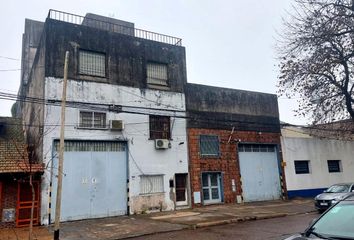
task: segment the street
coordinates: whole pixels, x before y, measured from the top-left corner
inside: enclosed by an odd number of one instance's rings
[[[194,230],[185,230],[174,232],[158,234],[134,238],[132,238],[138,240],[142,239],[147,240],[172,239],[191,239],[195,240],[222,239],[252,240],[263,239],[283,239],[292,234],[303,231],[313,219],[320,215],[316,213],[312,213],[310,214],[303,214],[291,216],[269,219],[245,222],[205,228]]]

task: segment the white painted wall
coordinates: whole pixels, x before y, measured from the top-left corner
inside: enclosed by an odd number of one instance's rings
[[[328,139],[323,139],[306,136],[302,136],[298,134],[292,136],[283,132],[282,140],[283,160],[286,162],[285,173],[288,191],[297,190],[312,189],[325,188],[333,184],[343,182],[354,182],[354,141],[344,141]],[[294,160],[310,160],[310,174],[295,174]],[[336,173],[329,173],[328,169],[327,160],[341,160],[342,168],[342,172]]]
[[[117,113],[107,112],[107,120],[114,119],[122,119],[125,125],[125,129],[121,132],[106,130],[90,130],[77,128],[79,119],[79,108],[67,108],[65,122],[66,126],[65,131],[65,139],[102,140],[122,139],[127,141],[130,154],[128,154],[129,177],[130,183],[130,199],[135,199],[131,204],[144,202],[139,193],[140,189],[139,180],[139,176],[143,174],[164,174],[164,189],[165,193],[157,197],[158,202],[162,197],[164,201],[164,210],[170,210],[174,208],[174,204],[170,197],[169,179],[173,179],[175,173],[188,173],[187,139],[186,136],[186,120],[183,118],[171,118],[172,140],[170,149],[162,150],[156,150],[154,141],[149,139],[149,116],[145,115],[125,113]],[[95,103],[102,103],[164,109],[185,111],[185,98],[183,93],[178,93],[146,89],[142,90],[134,88],[94,82],[69,80],[67,90],[67,101],[75,101]],[[52,144],[54,139],[58,139],[60,134],[60,106],[55,106],[47,105],[45,113],[45,122],[46,126],[44,130],[46,134],[44,140],[44,162],[48,163],[52,157]],[[41,220],[42,224],[48,224],[49,183],[50,179],[50,168],[44,175],[43,179],[41,207]],[[62,89],[62,79],[46,78],[45,83],[45,99],[60,100]],[[125,109],[131,111],[143,111],[148,114],[172,114],[169,112],[151,110]],[[131,206],[131,212],[133,212],[141,206]],[[185,116],[185,112],[179,112],[175,116]]]

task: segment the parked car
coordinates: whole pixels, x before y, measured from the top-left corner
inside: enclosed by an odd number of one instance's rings
[[[315,204],[314,202],[316,209],[320,212],[322,212],[329,208],[330,206],[335,204],[336,203],[340,200],[346,197],[350,192],[354,192],[354,183],[340,183],[342,184],[337,184],[333,185],[320,194],[315,197]]]
[[[307,228],[303,233],[294,235],[284,240],[295,240],[318,239],[338,239],[345,240],[354,239],[354,229],[353,225],[354,221],[354,193],[351,193],[344,198],[344,199],[339,201],[324,213]]]

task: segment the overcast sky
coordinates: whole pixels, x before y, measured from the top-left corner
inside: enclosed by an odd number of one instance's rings
[[[206,0],[200,1],[194,0],[176,0],[172,1],[160,0],[125,0],[97,1],[89,0],[33,1],[14,0],[1,3],[0,28],[2,35],[0,42],[0,91],[5,92],[17,93],[20,80],[20,65],[22,36],[25,18],[44,21],[50,8],[80,15],[84,15],[89,12],[133,22],[137,28],[153,31],[182,38],[182,42],[186,49],[188,82],[269,93],[276,93],[276,86],[278,71],[274,45],[277,32],[281,30],[281,19],[287,15],[286,11],[290,9],[291,0],[251,0],[243,1],[239,0],[217,1]],[[279,101],[280,120],[295,124],[304,124],[306,120],[294,116],[293,109],[297,107],[296,100],[289,100],[282,97]],[[0,100],[0,116],[10,116],[11,101]],[[6,58],[11,58],[19,60],[11,60]]]

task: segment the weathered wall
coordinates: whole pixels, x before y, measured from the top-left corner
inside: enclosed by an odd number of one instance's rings
[[[0,192],[0,212],[1,216],[0,221],[0,228],[7,227],[15,227],[15,221],[11,222],[3,222],[2,219],[3,209],[16,209],[17,201],[17,191],[18,187],[17,182],[13,180],[13,178],[9,175],[7,176],[4,175],[0,176],[0,184],[2,184],[2,187],[0,185],[0,189],[2,188],[2,192]]]
[[[237,130],[248,131],[280,132],[279,117],[277,99],[276,95],[270,94],[231,89],[188,83],[186,87],[186,104],[189,118],[188,127],[193,128],[229,129],[233,127]]]
[[[83,101],[89,103],[95,102],[126,105],[161,109],[161,111],[153,110],[145,110],[145,114],[117,113],[107,112],[107,121],[113,119],[122,119],[126,128],[121,132],[106,130],[77,129],[79,118],[80,107],[66,109],[65,134],[65,139],[100,140],[115,140],[120,139],[126,141],[130,152],[128,156],[130,211],[139,213],[150,208],[158,210],[161,202],[163,210],[174,210],[174,204],[170,197],[169,180],[174,178],[174,173],[188,173],[188,163],[186,129],[186,119],[171,117],[172,132],[171,148],[164,150],[156,150],[154,146],[154,140],[149,140],[149,114],[167,114],[164,109],[185,111],[185,101],[184,94],[146,89],[144,91],[137,88],[85,81],[68,80],[67,101]],[[50,161],[52,157],[52,141],[59,138],[60,107],[48,105],[46,109],[46,126],[44,131],[50,133],[45,136],[43,153],[45,161]],[[140,194],[140,178],[141,174],[164,174],[164,193],[149,197]],[[48,223],[49,181],[51,172],[47,171],[43,179],[41,210],[41,221],[44,225]],[[46,78],[46,99],[60,100],[62,86],[61,79],[55,78]],[[182,116],[186,113],[182,112],[176,114]],[[146,199],[152,200],[149,204]]]
[[[44,23],[42,22],[37,21],[29,19],[25,19],[25,27],[24,32],[22,38],[22,47],[21,70],[21,84],[27,84],[29,76],[36,53],[41,37],[41,36],[43,29]]]
[[[189,166],[191,181],[191,192],[201,192],[201,173],[208,171],[219,171],[223,173],[224,199],[224,203],[236,203],[236,199],[237,195],[241,195],[240,172],[237,146],[239,142],[244,143],[263,143],[279,145],[280,143],[280,138],[278,133],[266,133],[260,134],[256,132],[244,131],[235,131],[231,136],[231,130],[225,130],[193,128],[189,128],[188,131],[189,153]],[[201,158],[199,150],[199,135],[215,135],[219,136],[220,144],[220,156],[216,158]],[[236,183],[236,192],[232,192],[232,179],[234,179]],[[192,196],[192,206],[197,206],[200,204],[194,204],[193,193]]]
[[[171,91],[176,92],[183,92],[184,86],[186,82],[186,72],[185,51],[184,47],[171,45],[138,38],[82,25],[78,25],[47,19],[45,27],[46,31],[51,33],[47,36],[46,46],[48,50],[46,56],[46,76],[51,77],[62,77],[64,61],[65,51],[70,51],[68,77],[72,79],[93,81],[140,88],[146,88],[146,66],[147,62],[155,62],[167,64],[168,68],[168,81]],[[78,55],[79,49],[99,52],[106,54],[106,78],[102,78],[82,75],[78,74]]]
[[[313,195],[335,183],[346,182],[354,182],[354,158],[354,141],[343,141],[326,139],[302,137],[287,137],[282,137],[283,158],[286,163],[285,171],[287,179],[287,185],[289,196],[309,196]],[[310,174],[295,174],[294,160],[309,160]],[[342,168],[342,172],[334,173],[329,173],[328,168],[327,160],[341,160]]]

